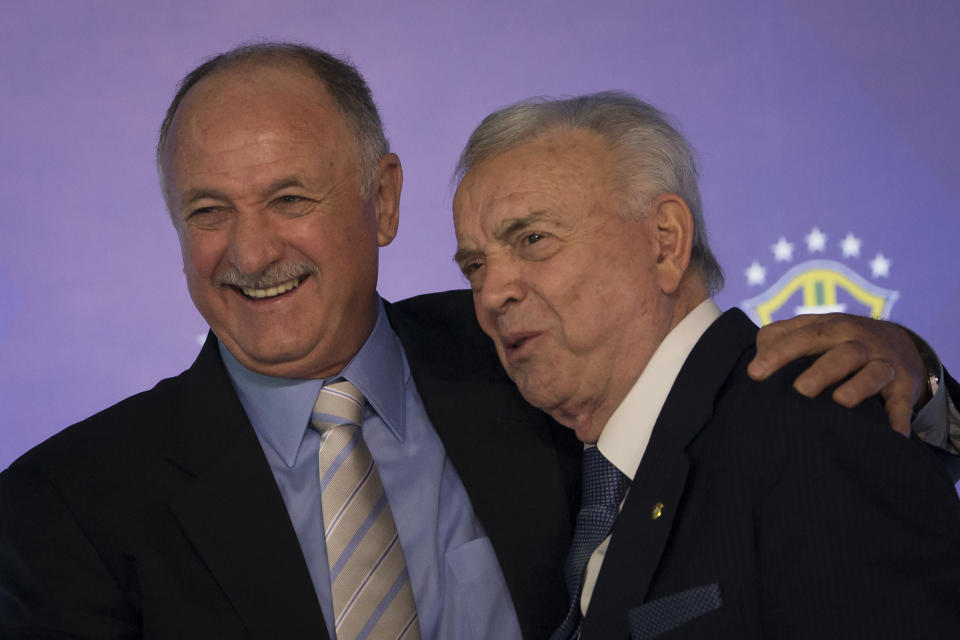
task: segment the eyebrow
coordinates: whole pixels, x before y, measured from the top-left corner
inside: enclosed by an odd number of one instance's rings
[[[481,255],[481,252],[476,250],[466,249],[458,249],[455,253],[453,257],[453,261],[459,265],[465,260],[469,258]]]
[[[182,201],[184,205],[188,205],[202,199],[229,200],[222,192],[210,189],[193,189],[186,193]]]
[[[547,215],[547,211],[539,210],[518,218],[508,218],[500,223],[493,233],[494,240],[502,240],[530,226]],[[467,259],[476,256],[483,255],[481,251],[469,249],[458,249],[454,255],[453,260],[458,264]]]
[[[294,176],[291,176],[279,179],[270,184],[264,191],[263,193],[269,195],[273,194],[283,189],[293,187],[304,187],[303,182],[298,178]]]
[[[500,240],[530,226],[546,216],[547,212],[543,210],[538,210],[519,218],[510,218],[505,220],[495,229],[493,234],[494,238]]]

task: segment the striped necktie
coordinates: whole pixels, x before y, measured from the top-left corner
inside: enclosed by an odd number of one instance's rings
[[[350,382],[339,380],[324,385],[315,404],[310,423],[323,434],[319,454],[319,470],[326,545],[331,582],[337,640],[388,639],[419,640],[420,632],[411,585],[393,517],[378,473],[361,433],[363,395]]]

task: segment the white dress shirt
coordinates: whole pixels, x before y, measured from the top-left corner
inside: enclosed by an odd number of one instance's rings
[[[648,445],[655,423],[678,374],[692,349],[708,328],[722,314],[719,308],[710,298],[701,303],[668,333],[631,389],[605,425],[596,445],[602,454],[632,481]],[[581,613],[585,615],[610,539],[609,535],[593,553],[587,565],[580,602]]]

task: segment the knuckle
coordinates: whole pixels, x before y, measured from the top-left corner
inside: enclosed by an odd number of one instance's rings
[[[882,361],[874,360],[868,363],[864,369],[869,371],[872,377],[875,378],[878,384],[896,389],[896,385],[897,379],[893,370],[888,363]]]
[[[888,360],[884,358],[872,359],[872,363],[876,364],[876,368],[890,381],[895,381],[899,379],[897,375],[897,368]]]
[[[859,360],[866,361],[870,359],[871,353],[869,347],[859,340],[856,339],[846,340],[845,344]]]
[[[774,330],[770,328],[770,324],[760,328],[757,334],[756,340],[759,345],[770,339],[771,334]]]

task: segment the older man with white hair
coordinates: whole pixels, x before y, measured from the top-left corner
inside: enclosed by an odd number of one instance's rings
[[[731,638],[948,637],[960,627],[960,505],[951,482],[923,445],[883,430],[884,412],[876,400],[848,410],[825,397],[804,398],[791,387],[797,364],[759,383],[746,373],[755,352],[756,328],[737,308],[723,314],[710,297],[722,284],[722,273],[708,246],[692,150],[659,110],[625,93],[608,92],[569,99],[526,101],[489,115],[472,135],[462,155],[454,211],[458,247],[456,259],[471,285],[479,324],[492,339],[502,363],[527,400],[573,430],[585,444],[582,502],[565,571],[571,607],[553,638]]]

